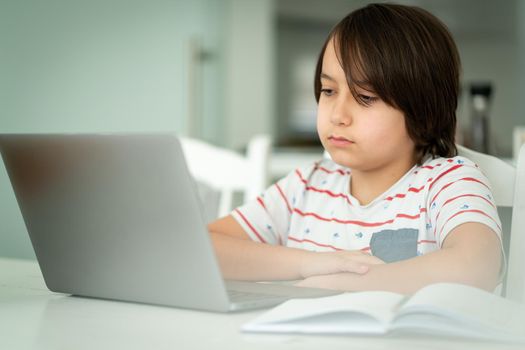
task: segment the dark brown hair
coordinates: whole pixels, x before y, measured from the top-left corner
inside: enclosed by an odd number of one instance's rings
[[[417,7],[389,4],[371,4],[349,14],[332,29],[323,47],[317,63],[314,86],[316,100],[319,101],[321,90],[320,76],[322,72],[323,55],[329,42],[333,39],[336,53],[346,76],[349,87],[357,101],[361,103],[356,87],[372,91],[385,102],[404,113],[407,132],[415,144],[416,158],[419,165],[427,153],[433,156],[452,157],[458,153],[454,141],[456,122],[456,114],[459,86],[460,60],[457,48],[451,35],[445,25],[429,12]]]

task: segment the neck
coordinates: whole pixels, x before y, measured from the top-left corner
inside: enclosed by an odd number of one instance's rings
[[[359,201],[361,205],[367,205],[380,195],[386,191],[404,176],[417,162],[411,158],[403,162],[398,162],[373,169],[359,170],[352,169],[352,180],[350,184],[350,191],[353,197]]]

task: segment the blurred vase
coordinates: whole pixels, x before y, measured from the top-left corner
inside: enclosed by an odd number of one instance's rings
[[[471,117],[470,140],[470,148],[479,152],[489,154],[491,153],[490,136],[489,110],[492,92],[492,85],[489,83],[474,83],[470,85],[471,107]]]

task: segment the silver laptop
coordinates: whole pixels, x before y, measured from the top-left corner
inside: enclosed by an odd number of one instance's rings
[[[334,294],[334,291],[294,287],[285,285],[226,281],[222,279],[203,217],[194,182],[188,171],[179,141],[174,135],[67,135],[49,134],[27,135],[5,135],[0,135],[0,150],[34,249],[47,286],[52,291],[84,296],[223,312],[275,305],[291,297],[312,297]]]

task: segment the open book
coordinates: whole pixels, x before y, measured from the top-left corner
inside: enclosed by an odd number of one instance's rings
[[[242,331],[255,332],[302,333],[359,334],[384,334],[394,332],[402,332],[465,337],[515,342],[525,342],[525,305],[510,301],[498,296],[476,288],[464,285],[447,283],[440,283],[426,286],[410,297],[394,293],[377,291],[367,292],[347,293],[315,299],[295,299],[288,301],[265,313],[242,327]]]

